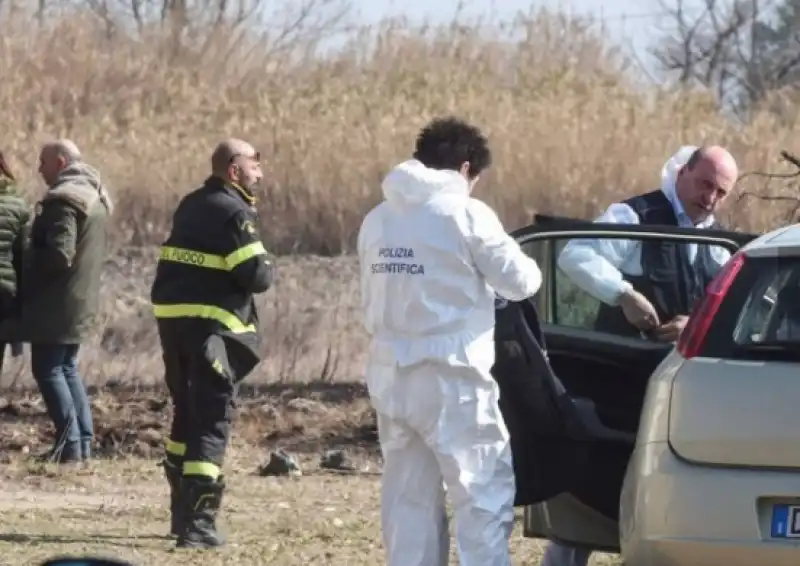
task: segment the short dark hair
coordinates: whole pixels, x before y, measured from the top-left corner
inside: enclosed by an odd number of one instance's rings
[[[464,162],[469,162],[469,177],[474,178],[491,165],[492,158],[487,139],[477,127],[471,125],[465,121],[454,117],[435,118],[422,129],[417,137],[413,157],[429,168],[440,169],[459,170]]]

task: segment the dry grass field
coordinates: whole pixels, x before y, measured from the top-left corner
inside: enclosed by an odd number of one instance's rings
[[[362,215],[380,199],[380,178],[393,164],[409,155],[417,130],[435,114],[457,113],[481,125],[490,136],[496,162],[475,194],[495,206],[509,229],[526,224],[536,211],[588,218],[617,197],[657,186],[660,166],[681,144],[710,142],[730,146],[744,170],[776,168],[779,149],[800,150],[794,124],[760,111],[744,126],[721,118],[709,93],[660,90],[637,81],[595,28],[555,13],[535,12],[492,34],[469,24],[421,30],[396,21],[338,34],[342,49],[324,56],[318,53],[326,18],[254,41],[225,25],[176,37],[155,24],[122,25],[122,9],[101,14],[79,7],[38,23],[0,1],[0,142],[32,203],[43,188],[35,173],[38,144],[54,136],[70,136],[101,171],[119,203],[97,331],[83,349],[81,365],[92,390],[99,453],[106,457],[83,471],[32,467],[24,458],[46,447],[49,430],[24,358],[12,361],[0,378],[0,475],[5,487],[0,497],[0,564],[28,564],[52,553],[94,550],[127,556],[142,564],[197,564],[198,559],[172,553],[163,538],[166,487],[155,464],[169,420],[156,334],[148,303],[157,245],[168,229],[171,206],[207,175],[209,150],[223,136],[243,137],[262,150],[269,180],[259,198],[267,247],[280,255],[278,285],[259,299],[265,339],[264,361],[251,378],[240,408],[230,466],[231,490],[224,522],[234,531],[233,545],[205,564],[380,564],[377,460],[374,425],[360,380],[366,343],[358,316],[357,265],[350,253]],[[782,221],[782,205],[732,199],[724,214],[731,226],[761,231]],[[254,477],[256,466],[275,447],[296,452],[310,472],[297,480]],[[342,477],[314,470],[321,449],[343,447],[372,472]],[[515,537],[515,564],[538,564],[538,544]]]

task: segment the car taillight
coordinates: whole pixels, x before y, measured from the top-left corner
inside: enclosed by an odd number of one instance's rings
[[[693,310],[685,327],[679,338],[677,345],[677,351],[686,359],[697,356],[702,348],[708,331],[726,295],[745,263],[745,254],[737,253],[727,262],[708,286],[705,293]]]

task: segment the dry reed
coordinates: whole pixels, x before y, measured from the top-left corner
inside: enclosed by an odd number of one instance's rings
[[[435,114],[454,113],[476,122],[489,133],[497,162],[476,194],[496,207],[510,229],[526,223],[534,211],[587,217],[622,195],[656,187],[660,165],[680,144],[710,142],[729,145],[744,169],[772,167],[779,148],[794,146],[793,124],[780,123],[769,114],[757,114],[751,124],[739,126],[720,116],[709,93],[661,90],[637,84],[595,28],[556,13],[541,11],[492,34],[467,26],[419,29],[388,21],[373,29],[351,32],[338,51],[321,58],[302,46],[265,54],[219,29],[201,48],[188,44],[179,49],[155,28],[132,38],[118,31],[110,36],[97,19],[79,11],[51,23],[47,31],[35,33],[19,18],[0,21],[0,111],[2,115],[2,144],[31,192],[39,183],[35,177],[37,144],[47,137],[66,135],[74,138],[103,173],[121,202],[115,240],[135,245],[156,243],[168,228],[170,209],[179,196],[199,184],[207,173],[209,149],[223,136],[245,137],[263,151],[271,180],[261,199],[266,238],[275,252],[334,254],[350,250],[363,213],[380,199],[380,179],[390,166],[409,155],[416,131]],[[730,207],[736,226],[761,230],[777,223],[776,206]]]
[[[710,94],[657,89],[637,82],[599,32],[585,23],[551,12],[538,12],[492,34],[473,26],[420,29],[388,20],[372,30],[354,30],[335,52],[314,56],[313,39],[271,52],[219,29],[201,44],[176,44],[156,28],[144,28],[136,37],[109,30],[87,12],[76,11],[34,34],[21,15],[0,21],[0,142],[32,200],[42,185],[36,177],[37,144],[51,136],[71,136],[104,175],[119,201],[114,237],[120,251],[108,264],[101,322],[83,357],[84,369],[95,384],[113,380],[159,383],[162,371],[148,295],[156,245],[166,232],[173,204],[207,175],[209,150],[221,137],[236,136],[251,140],[265,156],[271,182],[261,196],[265,240],[275,253],[335,255],[350,251],[363,214],[380,199],[380,180],[390,166],[409,155],[416,132],[433,115],[457,113],[488,131],[496,162],[476,193],[496,207],[509,229],[526,224],[536,211],[588,218],[616,198],[657,187],[660,166],[682,143],[717,143],[729,146],[745,169],[774,167],[779,148],[794,148],[793,127],[764,111],[743,127],[721,117]],[[282,258],[279,285],[260,299],[265,336],[265,360],[254,379],[272,381],[351,379],[361,374],[366,339],[358,315],[356,267],[351,257],[325,260]],[[731,199],[728,221],[741,228],[763,230],[781,223],[784,205]],[[26,369],[17,365],[3,381],[30,380]]]

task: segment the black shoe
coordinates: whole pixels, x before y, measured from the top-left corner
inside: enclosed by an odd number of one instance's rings
[[[184,510],[183,506],[182,489],[181,482],[182,474],[181,465],[166,458],[162,463],[170,489],[170,510],[171,518],[170,535],[179,536],[182,532],[184,528],[183,514]]]
[[[227,542],[225,537],[218,533],[216,526],[216,521],[220,508],[225,485],[221,475],[216,482],[208,478],[193,476],[184,476],[182,482],[182,491],[184,499],[185,519],[185,530],[180,534],[177,544],[178,548],[193,548],[206,549],[222,546]]]

